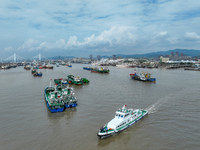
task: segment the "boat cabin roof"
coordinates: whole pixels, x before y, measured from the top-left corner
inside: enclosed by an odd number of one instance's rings
[[[132,109],[118,109],[120,110],[116,111],[116,115],[114,116],[124,118],[125,117],[132,113],[137,113]]]

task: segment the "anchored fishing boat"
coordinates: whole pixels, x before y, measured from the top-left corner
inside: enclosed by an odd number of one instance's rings
[[[100,73],[109,73],[110,71],[107,67],[103,68],[102,67],[100,68],[94,67],[96,68],[91,68],[91,72]]]
[[[135,75],[135,73],[131,73],[129,74],[132,79]]]
[[[70,74],[70,75],[67,76],[68,80],[67,78],[69,84],[73,84],[75,79],[75,76]]]
[[[90,81],[86,78],[81,78],[82,82],[85,83],[89,83]]]
[[[84,83],[89,83],[90,81],[86,78],[82,78],[78,76],[76,77],[73,75],[69,75],[67,76],[68,78],[68,82],[69,84],[82,85]]]
[[[37,70],[34,68],[31,70],[32,74],[36,73]]]
[[[83,83],[82,79],[78,76],[79,77],[75,77],[73,83],[76,85],[82,85]]]
[[[63,91],[63,99],[65,104],[65,108],[76,107],[77,105],[77,101],[76,97],[75,97],[73,92],[73,88],[72,88],[68,86],[67,88],[63,89],[62,93]]]
[[[71,63],[67,63],[66,66],[71,67],[72,67]]]
[[[58,79],[54,79],[54,83],[57,84],[62,84],[60,83],[64,84],[68,84],[68,80],[67,79],[59,78]]]
[[[62,99],[62,95],[61,92],[57,91],[54,87],[51,87],[51,85],[45,89],[44,92],[45,101],[46,101],[48,109],[53,113],[58,112],[60,112],[64,111],[64,103]]]
[[[91,67],[83,67],[84,70],[91,70]]]
[[[145,74],[142,73],[139,77],[140,77],[140,81],[147,81],[147,77],[146,79]]]
[[[25,65],[24,69],[26,70],[30,70],[31,68],[31,66],[29,65]]]
[[[63,84],[62,86],[61,84],[59,88],[59,84],[57,87],[58,91],[61,91],[63,96],[63,99],[65,107],[66,108],[76,107],[77,105],[77,101],[76,97],[75,97],[73,92],[73,88],[68,86],[66,87],[64,86],[63,88]]]
[[[42,76],[42,72],[40,71],[37,72],[37,71],[32,75],[37,76]]]
[[[72,67],[71,63],[70,65],[69,63],[68,67]]]
[[[156,78],[152,78],[150,73],[147,72],[145,75],[145,79],[146,77],[147,81],[152,82],[156,82]]]
[[[53,67],[54,66],[50,65],[50,63],[48,63],[45,68],[49,69],[53,69]]]
[[[137,80],[142,81],[155,82],[156,82],[156,78],[152,78],[150,73],[146,72],[147,73],[143,72],[139,75],[136,73],[136,70],[135,71],[135,73],[133,73],[129,74],[131,78]]]
[[[113,134],[117,133],[129,127],[135,123],[149,113],[145,110],[139,109],[132,109],[131,107],[129,110],[125,104],[121,109],[117,110],[116,113],[115,117],[109,122],[100,128],[100,129],[97,134],[98,137],[101,138],[107,137],[112,135]]]

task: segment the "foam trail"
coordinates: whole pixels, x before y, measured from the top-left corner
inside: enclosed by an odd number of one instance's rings
[[[149,114],[157,112],[158,108],[167,100],[163,98],[159,100],[155,103],[147,107],[145,110],[147,110]]]

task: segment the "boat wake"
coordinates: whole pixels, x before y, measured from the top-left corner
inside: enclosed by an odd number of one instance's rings
[[[157,112],[158,108],[168,99],[165,98],[163,98],[159,100],[155,103],[149,106],[144,110],[147,110],[149,115],[150,114]]]

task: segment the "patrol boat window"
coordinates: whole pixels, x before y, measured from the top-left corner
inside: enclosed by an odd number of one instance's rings
[[[126,117],[130,114],[126,114],[125,117]]]

